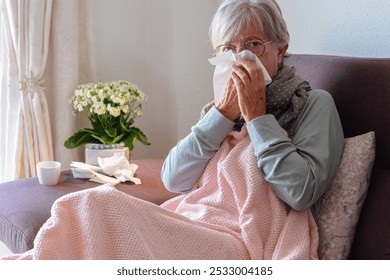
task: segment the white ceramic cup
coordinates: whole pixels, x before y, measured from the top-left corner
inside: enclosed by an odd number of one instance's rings
[[[58,183],[60,175],[61,167],[61,163],[56,161],[41,161],[43,162],[38,162],[36,166],[37,170],[37,174],[39,182],[42,185],[55,185]]]

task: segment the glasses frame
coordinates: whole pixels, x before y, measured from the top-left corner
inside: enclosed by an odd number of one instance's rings
[[[263,40],[259,38],[249,38],[244,41],[242,41],[244,48],[242,49],[247,50],[249,50],[247,46],[246,45],[249,41],[253,41],[255,40],[260,42],[260,44],[263,48],[261,54],[258,54],[254,53],[258,56],[262,56],[264,54],[265,50],[265,46],[273,42],[272,40],[265,42],[263,42]],[[227,46],[231,48],[233,52],[233,53],[237,53],[237,48],[234,44],[230,43],[226,43],[218,46],[214,49],[213,54],[215,56],[216,56],[220,53],[217,53],[217,50],[222,47],[225,46]],[[221,52],[221,54],[223,53],[225,52]]]

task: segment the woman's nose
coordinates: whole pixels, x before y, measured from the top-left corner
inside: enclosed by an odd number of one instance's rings
[[[236,52],[236,53],[240,53],[241,51],[245,50],[245,48],[244,44],[240,43],[242,44],[237,44],[235,48]]]

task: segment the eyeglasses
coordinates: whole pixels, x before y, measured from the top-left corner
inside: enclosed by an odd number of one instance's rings
[[[265,50],[265,46],[273,41],[268,41],[264,43],[262,40],[254,38],[255,39],[247,39],[247,40],[243,42],[244,48],[244,49],[248,50],[252,52],[257,56],[262,56]],[[227,44],[222,44],[215,48],[213,53],[216,55],[231,51],[234,53],[237,53],[237,47],[234,45],[230,43],[225,43]]]

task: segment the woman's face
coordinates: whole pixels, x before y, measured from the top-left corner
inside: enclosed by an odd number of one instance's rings
[[[263,46],[265,47],[264,51],[262,55],[258,57],[261,61],[268,72],[271,78],[273,79],[277,73],[280,67],[288,47],[288,43],[279,50],[274,43],[270,43]],[[243,51],[245,47],[243,42],[247,41],[249,37],[250,38],[256,38],[261,39],[262,42],[267,42],[270,40],[264,34],[261,29],[253,25],[251,25],[241,31],[238,36],[228,43],[232,44],[236,49],[236,53]]]

